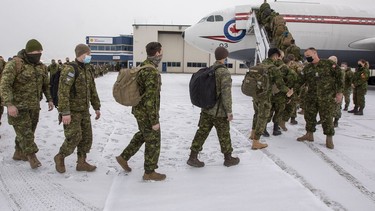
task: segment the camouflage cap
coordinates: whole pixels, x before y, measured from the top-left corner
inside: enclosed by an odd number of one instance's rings
[[[28,41],[25,48],[26,53],[30,53],[30,52],[43,50],[41,43],[35,39],[32,39]]]
[[[78,44],[75,49],[76,58],[77,58],[86,53],[87,53],[91,52],[90,48],[87,45],[83,44]]]

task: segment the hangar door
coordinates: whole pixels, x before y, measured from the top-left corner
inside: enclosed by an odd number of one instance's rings
[[[184,41],[181,35],[181,32],[169,32],[159,31],[158,34],[159,42],[162,44],[163,48],[162,70],[162,72],[182,72],[183,67],[184,49]]]

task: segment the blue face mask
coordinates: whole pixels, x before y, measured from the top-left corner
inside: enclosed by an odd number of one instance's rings
[[[83,61],[83,63],[87,64],[91,62],[91,59],[92,57],[88,55],[86,55]]]

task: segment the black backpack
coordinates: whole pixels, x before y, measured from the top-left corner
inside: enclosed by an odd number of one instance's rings
[[[201,108],[208,109],[214,107],[217,101],[216,88],[216,82],[215,73],[216,69],[221,67],[225,67],[224,65],[220,65],[215,68],[211,67],[205,67],[198,70],[198,72],[194,73],[191,78],[189,85],[190,98],[193,105],[194,105]]]
[[[57,72],[50,78],[50,90],[53,101],[54,104],[57,109],[58,106],[58,92],[60,76],[61,72],[61,68],[59,68]],[[75,73],[74,81],[72,86],[73,90],[73,93],[76,94],[76,90],[75,83],[76,80],[79,75],[78,67],[77,64],[73,63],[69,63],[66,65],[70,65],[73,66]]]

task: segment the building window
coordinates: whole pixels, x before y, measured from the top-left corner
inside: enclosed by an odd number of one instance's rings
[[[248,69],[248,67],[244,64],[240,64],[239,67],[241,69]]]
[[[233,68],[233,64],[232,63],[228,63],[224,65],[228,68]]]
[[[198,67],[199,68],[203,67],[207,67],[207,63],[203,63],[191,62],[187,62],[187,67]]]

